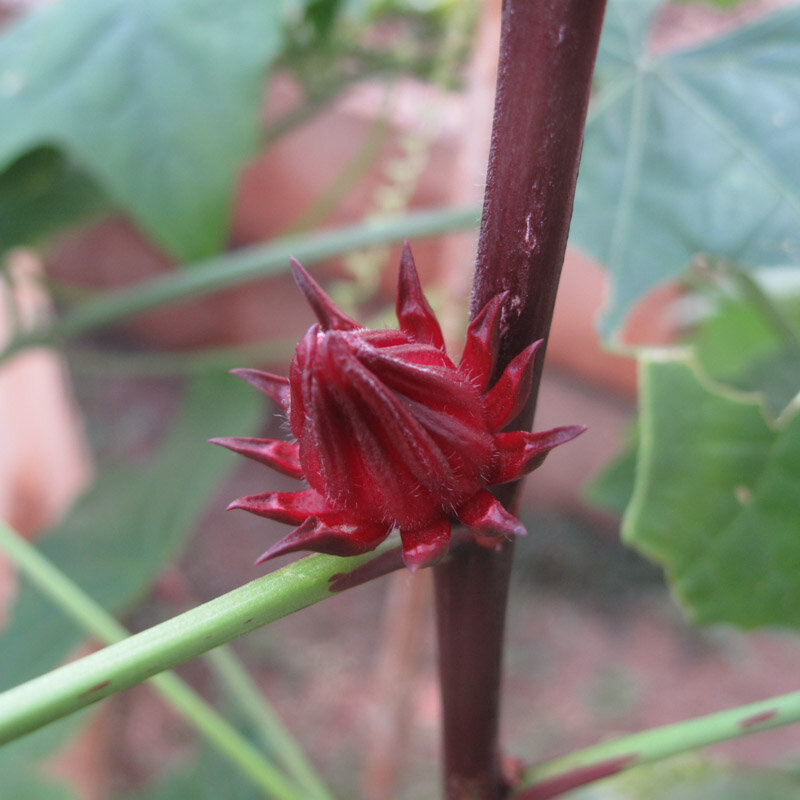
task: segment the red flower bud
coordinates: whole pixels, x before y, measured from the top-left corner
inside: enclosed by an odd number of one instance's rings
[[[309,488],[295,493],[268,493],[240,498],[229,506],[298,526],[258,560],[305,549],[337,555],[353,555],[372,550],[396,528],[400,531],[405,563],[412,571],[435,562],[448,551],[451,522],[461,522],[485,539],[525,533],[522,524],[485,490],[488,486],[515,480],[539,466],[550,450],[582,433],[584,426],[567,426],[540,433],[498,432],[520,411],[530,392],[533,357],[541,341],[520,352],[491,388],[486,389],[497,355],[498,327],[505,295],[494,297],[469,326],[464,354],[458,367],[447,356],[440,327],[421,289],[411,253],[406,242],[401,261],[397,307],[400,330],[371,330],[363,328],[339,310],[299,263],[292,261],[293,275],[319,320],[300,341],[287,379],[254,370],[233,371],[277,402],[287,412],[295,443],[245,438],[216,439],[212,441],[308,483]]]

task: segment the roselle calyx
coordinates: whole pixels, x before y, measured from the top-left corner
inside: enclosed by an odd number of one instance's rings
[[[372,330],[361,327],[338,308],[297,261],[291,262],[295,278],[318,319],[298,344],[288,379],[256,370],[233,371],[273,399],[287,413],[294,442],[246,438],[219,438],[212,441],[307,483],[308,488],[294,493],[272,492],[239,498],[228,506],[298,526],[261,556],[259,562],[294,551],[313,551],[337,555],[354,555],[373,550],[395,529],[399,529],[405,564],[412,570],[435,563],[448,551],[452,523],[461,522],[484,542],[525,533],[523,526],[485,488],[517,479],[539,466],[549,451],[583,433],[584,426],[565,426],[537,433],[501,430],[518,414],[530,392],[533,359],[540,342],[528,346],[509,365],[492,387],[487,386],[497,358],[498,327],[506,295],[495,296],[469,325],[464,353],[457,367],[447,355],[440,326],[422,291],[408,242],[401,257],[397,307],[400,330]]]

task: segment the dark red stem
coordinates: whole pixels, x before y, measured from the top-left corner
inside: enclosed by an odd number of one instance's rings
[[[497,375],[517,353],[539,337],[547,340],[568,234],[592,75],[606,0],[504,0],[498,79],[488,175],[472,303],[472,316],[496,294],[509,289],[511,295],[503,321]],[[499,698],[506,601],[513,548],[511,542],[493,551],[472,543],[454,549],[452,557],[435,569],[440,668],[443,707],[446,800],[502,800],[508,789],[501,772],[498,742]],[[532,423],[543,361],[539,355],[530,399],[510,428],[527,429]],[[514,509],[516,486],[503,486],[497,497]]]

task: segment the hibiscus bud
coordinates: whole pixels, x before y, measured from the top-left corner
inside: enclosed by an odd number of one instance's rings
[[[452,522],[462,522],[483,540],[525,533],[522,525],[485,488],[517,479],[540,465],[548,451],[585,431],[584,426],[566,426],[543,432],[499,432],[520,411],[530,392],[533,360],[539,341],[519,353],[491,388],[486,388],[496,361],[499,321],[506,295],[499,295],[487,304],[469,326],[464,354],[458,367],[447,356],[441,329],[422,291],[407,242],[401,260],[397,306],[400,330],[368,330],[340,311],[299,263],[292,261],[292,272],[318,319],[298,344],[288,379],[255,370],[233,371],[277,402],[287,412],[294,443],[247,438],[211,440],[309,484],[307,489],[293,493],[272,492],[240,498],[228,506],[298,526],[259,558],[259,562],[290,552],[308,550],[338,555],[353,555],[373,550],[395,529],[399,529],[405,564],[412,570],[437,562],[448,550]]]

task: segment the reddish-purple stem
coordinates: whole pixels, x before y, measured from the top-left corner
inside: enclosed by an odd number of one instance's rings
[[[592,74],[606,0],[504,0],[497,91],[488,174],[472,304],[473,317],[495,294],[509,290],[501,328],[500,354],[495,379],[517,353],[539,338],[547,340],[568,233]],[[501,772],[498,743],[499,698],[506,599],[513,548],[510,542],[492,551],[472,543],[453,549],[452,557],[435,569],[440,668],[443,707],[446,800],[500,800],[508,791]],[[532,423],[541,372],[541,354],[537,360],[530,399],[509,428],[528,429]],[[514,511],[516,486],[504,486],[497,496]]]
[[[549,800],[581,786],[617,774],[635,763],[638,758],[637,754],[633,753],[628,755],[614,758],[581,767],[577,767],[562,774],[542,781],[517,795],[517,800]]]

